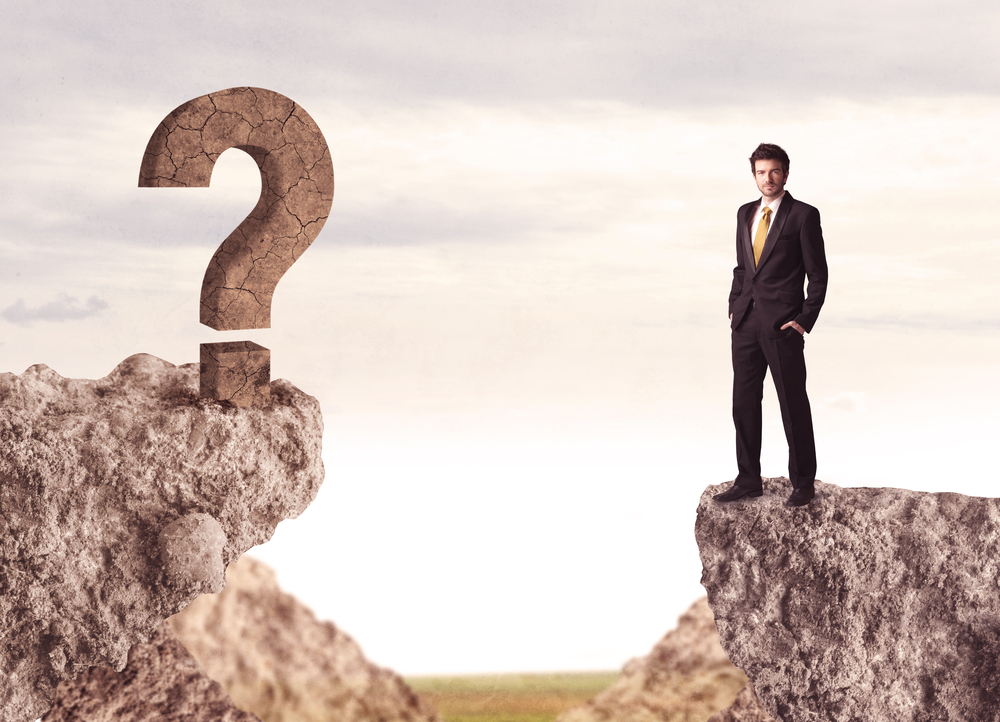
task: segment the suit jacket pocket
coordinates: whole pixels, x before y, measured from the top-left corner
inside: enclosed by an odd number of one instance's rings
[[[779,291],[778,294],[780,300],[785,303],[792,304],[797,304],[801,305],[804,301],[804,297],[800,294],[787,291]]]

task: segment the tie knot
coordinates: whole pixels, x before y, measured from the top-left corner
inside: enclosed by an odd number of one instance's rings
[[[772,212],[770,207],[766,206],[765,206],[763,210],[763,213],[764,217],[768,217],[771,213]]]

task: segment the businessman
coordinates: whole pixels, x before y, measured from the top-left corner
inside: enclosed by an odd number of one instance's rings
[[[818,209],[795,199],[784,189],[789,173],[789,157],[778,145],[760,144],[749,159],[761,199],[741,206],[737,214],[736,253],[737,259],[729,301],[732,336],[732,358],[734,374],[733,401],[738,473],[731,489],[714,496],[717,501],[726,502],[763,495],[760,462],[762,427],[761,403],[765,376],[769,369],[777,392],[789,453],[788,471],[793,490],[785,505],[804,506],[814,497],[816,458],[811,412],[806,392],[806,372],[804,358],[804,334],[812,330],[825,298],[828,272]]]

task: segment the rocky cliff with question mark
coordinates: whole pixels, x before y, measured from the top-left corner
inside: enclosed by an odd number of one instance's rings
[[[19,375],[0,373],[0,620],[0,721],[31,722],[48,709],[57,684],[99,664],[122,670],[133,645],[147,641],[161,622],[201,594],[222,591],[225,568],[252,546],[268,541],[280,520],[297,517],[316,496],[324,476],[321,454],[323,422],[318,402],[282,379],[273,383],[268,407],[245,407],[200,397],[197,365],[176,366],[143,353],[125,360],[104,379],[69,380],[40,364]]]

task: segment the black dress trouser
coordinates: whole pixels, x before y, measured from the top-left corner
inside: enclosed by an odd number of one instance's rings
[[[762,409],[763,385],[766,373],[770,369],[777,393],[785,433],[789,448],[789,477],[794,489],[812,488],[816,472],[816,453],[810,406],[806,392],[806,371],[804,359],[804,336],[790,326],[777,339],[767,336],[758,311],[751,305],[739,326],[732,331],[732,356],[734,375],[733,398],[733,415],[736,431],[738,474],[735,485],[746,489],[761,490]]]

